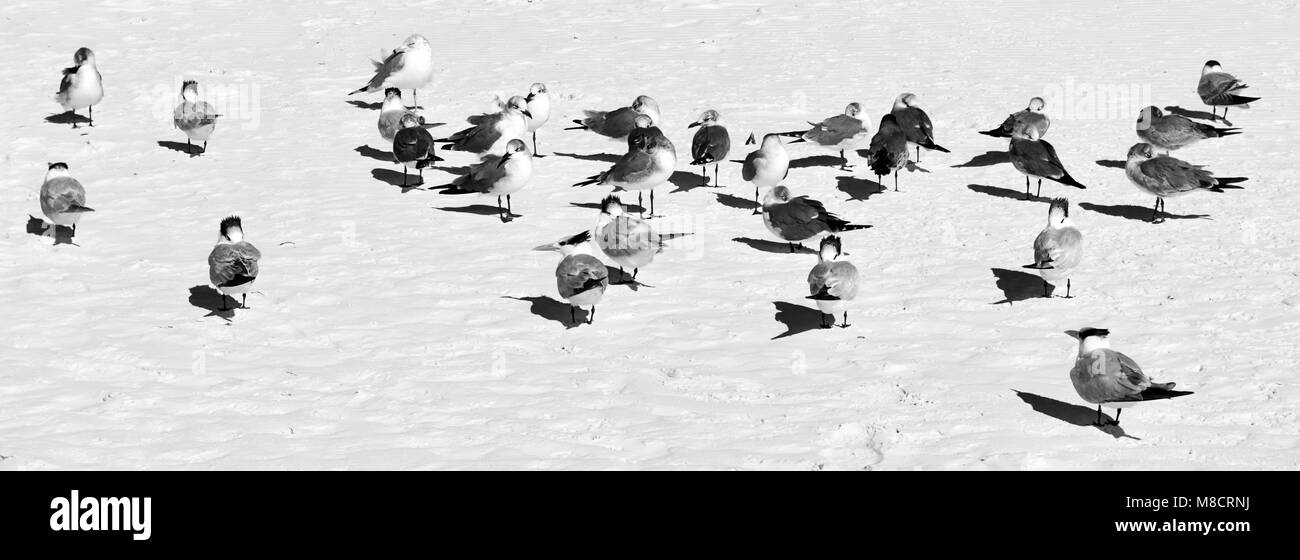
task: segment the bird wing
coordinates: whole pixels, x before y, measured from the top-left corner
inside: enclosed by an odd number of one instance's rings
[[[602,250],[611,257],[618,257],[638,254],[647,251],[659,252],[654,233],[648,223],[633,216],[623,215],[613,220],[603,228],[597,241]]]
[[[254,278],[258,275],[259,270],[260,252],[252,245],[244,240],[238,243],[223,243],[215,246],[209,256],[210,278],[213,284],[217,286],[224,286],[241,277]]]
[[[1010,147],[1010,154],[1014,161],[1018,161],[1032,175],[1041,177],[1058,178],[1064,176],[1065,171],[1053,147],[1047,142],[1043,140],[1034,141],[1025,139],[1013,138]]]
[[[1248,86],[1230,74],[1222,72],[1213,72],[1202,76],[1198,84],[1198,95],[1207,103],[1223,99]]]
[[[372,61],[376,68],[376,73],[369,82],[366,89],[375,89],[383,85],[388,78],[403,69],[405,65],[405,53],[394,50],[383,62]]]
[[[747,155],[742,166],[742,179],[746,181],[751,181],[756,177],[757,171],[757,161],[761,156],[761,150],[755,150]]]
[[[1139,167],[1142,173],[1150,178],[1163,183],[1165,187],[1177,192],[1184,192],[1200,188],[1208,188],[1214,186],[1215,182],[1213,175],[1200,167],[1170,156],[1158,156],[1139,163]]]
[[[695,133],[692,143],[692,164],[712,163],[726,158],[729,151],[730,145],[729,135],[725,127],[717,125],[706,125]]]
[[[556,270],[557,286],[561,295],[566,298],[570,298],[577,294],[594,289],[604,290],[608,284],[608,270],[603,263],[591,255],[577,254],[568,256],[561,260]]]
[[[837,144],[864,131],[864,126],[862,121],[856,118],[841,114],[827,118],[804,134],[804,139],[816,142],[825,145],[832,145]]]
[[[616,161],[607,174],[607,180],[614,184],[634,180],[640,175],[646,173],[651,169],[653,162],[653,156],[646,150],[638,149],[629,152]]]
[[[1141,393],[1152,384],[1133,359],[1109,349],[1097,349],[1079,358],[1071,375],[1075,378],[1076,388],[1085,399],[1095,403],[1142,400]]]

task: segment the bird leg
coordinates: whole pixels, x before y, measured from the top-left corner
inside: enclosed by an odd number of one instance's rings
[[[702,181],[701,186],[708,186],[707,165],[701,165],[701,173]]]
[[[88,107],[89,121],[89,126],[93,127],[93,105]],[[1226,109],[1225,111],[1225,118],[1226,116]]]
[[[248,309],[247,305],[246,304],[247,297],[247,293],[246,293],[242,295],[241,309]]]
[[[1050,297],[1049,283],[1044,279],[1042,282],[1043,284],[1043,297]]]
[[[203,146],[202,152],[201,153],[205,154],[207,149],[207,142],[205,139]]]
[[[1105,425],[1102,420],[1102,415],[1101,406],[1102,405],[1098,404],[1097,411],[1097,417],[1096,424],[1100,426],[1104,426]]]
[[[402,187],[406,187],[407,185],[407,169],[405,165],[404,164],[403,171],[403,180]]]
[[[718,181],[719,179],[719,164],[715,163],[714,185],[715,187],[719,187],[720,185]]]
[[[533,153],[534,157],[546,157],[538,153],[537,144],[537,132],[533,131],[532,135],[533,143]]]
[[[1113,425],[1118,426],[1119,424],[1119,418],[1122,413],[1122,409],[1116,409],[1116,416],[1114,420]]]
[[[895,192],[898,192],[898,171],[897,168],[894,172]]]
[[[840,154],[842,162],[840,170],[850,170],[853,168],[849,164],[844,150],[840,150]]]
[[[1042,180],[1040,177],[1038,180],[1036,197],[1041,198],[1041,190]]]
[[[1071,280],[1067,278],[1067,293],[1065,297],[1066,299],[1071,298],[1070,292],[1071,286]]]
[[[596,307],[593,305],[591,312],[589,315],[588,324],[593,324],[594,322],[594,318],[596,311]]]
[[[1153,209],[1153,213],[1151,217],[1151,223],[1156,223],[1157,221],[1158,214],[1161,203],[1161,199],[1158,197]]]
[[[920,147],[919,144],[916,148],[917,157],[915,161],[916,163],[920,163]]]
[[[1030,184],[1030,180],[1028,175],[1025,176],[1026,182],[1026,190],[1024,200],[1029,200],[1030,198],[1030,190],[1029,192]]]
[[[217,310],[223,312],[230,310],[226,303],[226,294],[220,294],[221,300],[221,307]]]
[[[570,305],[571,317],[571,322],[575,324],[576,325],[577,324],[576,315],[576,307],[572,305]],[[1100,412],[1100,407],[1099,410]]]
[[[507,194],[506,197],[506,203],[507,215],[513,217],[513,213],[511,203],[511,195]]]
[[[634,273],[632,277],[632,278],[635,283],[636,279],[636,278],[639,272],[639,268],[634,268]]]
[[[842,328],[846,328],[850,326],[848,322],[847,315],[847,310],[845,310],[843,316],[843,321]],[[833,316],[832,314],[832,318],[833,320]]]
[[[641,208],[640,216],[643,218],[645,217],[645,207],[643,203],[643,199],[642,198],[643,194],[639,192],[638,195],[638,204]]]
[[[650,194],[650,217],[652,218],[656,216],[654,209],[654,191],[655,190],[651,189]]]

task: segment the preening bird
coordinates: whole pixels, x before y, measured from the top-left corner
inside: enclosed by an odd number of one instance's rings
[[[585,119],[572,121],[578,126],[565,128],[568,130],[588,130],[612,138],[624,138],[636,127],[635,120],[637,115],[645,115],[649,117],[653,126],[657,126],[662,121],[659,105],[654,99],[646,95],[639,95],[630,106],[620,108],[610,111],[599,111],[585,110]]]
[[[1216,177],[1204,168],[1169,156],[1156,156],[1151,145],[1144,143],[1138,143],[1131,147],[1128,153],[1125,168],[1127,177],[1141,192],[1158,197],[1150,220],[1155,223],[1164,207],[1164,198],[1184,195],[1198,191],[1223,192],[1224,189],[1243,189],[1235,184],[1248,179],[1244,177]]]
[[[605,255],[618,264],[621,273],[626,267],[633,270],[632,280],[635,281],[639,269],[651,263],[656,255],[664,250],[666,241],[691,234],[687,233],[660,234],[646,221],[627,213],[624,205],[616,195],[610,195],[601,202],[601,212],[593,231],[597,245]]]
[[[935,143],[933,127],[931,120],[927,113],[919,107],[919,102],[917,96],[911,93],[902,93],[896,99],[891,114],[895,117],[907,140],[909,149],[915,148],[917,155],[916,161],[920,162],[920,148],[939,151],[947,153],[949,150]]]
[[[816,301],[821,313],[830,315],[830,324],[826,324],[824,317],[821,326],[826,329],[834,325],[835,314],[843,312],[843,322],[841,327],[848,328],[847,305],[857,296],[859,275],[855,265],[845,260],[840,260],[843,255],[841,238],[834,235],[828,235],[821,240],[818,264],[813,267],[807,278],[810,294],[808,298]]]
[[[366,85],[349,93],[351,95],[358,93],[372,93],[390,87],[413,90],[413,104],[418,107],[418,89],[429,85],[433,79],[434,65],[432,44],[420,34],[413,34],[406,38],[403,43],[382,61],[371,61],[375,68],[375,74]]]
[[[64,69],[58,92],[55,96],[55,101],[61,105],[65,112],[70,112],[75,118],[77,109],[87,108],[89,125],[93,127],[93,106],[99,103],[104,97],[101,73],[97,70],[95,54],[91,49],[82,46],[74,54],[74,66]],[[72,118],[72,128],[78,128],[77,120]]]
[[[1026,108],[1010,115],[996,128],[979,132],[985,135],[1002,138],[1009,138],[1015,135],[1027,137],[1031,129],[1037,131],[1039,138],[1044,137],[1050,125],[1050,119],[1043,111],[1045,107],[1045,101],[1040,97],[1033,97]]]
[[[1136,127],[1137,136],[1144,141],[1167,152],[1187,147],[1204,139],[1224,137],[1241,133],[1237,128],[1219,128],[1208,124],[1198,123],[1180,115],[1165,115],[1158,107],[1150,106],[1143,109],[1139,116]]]
[[[804,196],[792,197],[789,189],[784,186],[775,186],[764,195],[762,205],[762,214],[765,226],[775,235],[789,244],[790,252],[795,252],[796,243],[802,248],[802,241],[827,233],[837,233],[873,227],[869,225],[853,224],[827,211],[822,203]]]

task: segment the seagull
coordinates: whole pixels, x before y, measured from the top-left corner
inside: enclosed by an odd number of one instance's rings
[[[908,162],[910,152],[905,134],[894,114],[887,114],[882,117],[877,133],[872,137],[870,146],[865,154],[859,149],[859,155],[865,155],[870,169],[877,175],[877,183],[881,183],[881,177],[893,174],[895,181],[895,191],[898,191],[898,170],[904,167]]]
[[[247,309],[246,302],[247,294],[257,277],[259,270],[260,252],[250,243],[245,241],[240,217],[233,215],[222,220],[218,240],[208,258],[210,280],[222,296],[222,307],[219,311],[227,311],[226,296],[243,295],[241,307]]]
[[[647,221],[627,214],[625,206],[617,196],[611,194],[602,201],[600,214],[593,230],[597,245],[605,255],[618,264],[622,274],[624,268],[633,268],[632,280],[634,283],[639,269],[651,263],[656,255],[664,250],[666,241],[691,234],[687,233],[661,234],[656,233]]]
[[[844,255],[839,236],[829,235],[821,239],[818,264],[813,267],[808,276],[809,294],[808,299],[816,300],[818,307],[823,314],[830,314],[832,324],[828,325],[823,321],[821,328],[830,328],[834,325],[835,314],[843,312],[843,328],[850,326],[847,319],[847,304],[856,297],[858,290],[858,271],[852,263],[844,260],[837,260]]]
[[[174,126],[187,134],[187,153],[190,149],[191,141],[203,141],[203,146],[199,154],[192,154],[192,157],[206,152],[207,142],[214,130],[218,115],[214,107],[208,103],[197,99],[197,82],[193,80],[188,80],[183,83],[182,92],[182,101],[174,111]]]
[[[1026,136],[1013,135],[1010,141],[1008,155],[1014,167],[1026,176],[1026,187],[1025,200],[1030,199],[1029,191],[1030,177],[1038,178],[1038,195],[1041,196],[1041,182],[1044,177],[1065,185],[1083,189],[1087,188],[1075,180],[1064,168],[1053,146],[1045,140],[1040,140],[1036,129],[1029,129]]]
[[[509,222],[514,218],[510,203],[511,195],[527,185],[533,172],[533,163],[532,156],[523,140],[513,138],[508,144],[503,155],[490,154],[485,156],[480,163],[471,166],[468,174],[458,177],[451,185],[458,190],[496,195],[500,219],[504,222]],[[506,196],[506,207],[501,206],[501,196]]]
[[[759,148],[748,154],[744,160],[732,160],[742,164],[742,178],[754,184],[755,188],[755,214],[759,213],[758,206],[760,206],[759,193],[759,188],[773,187],[778,185],[788,177],[790,158],[781,139],[781,134],[770,133],[765,134]]]
[[[923,109],[918,106],[918,100],[916,95],[911,93],[903,93],[897,97],[891,112],[906,136],[909,150],[915,146],[918,163],[920,159],[920,148],[924,147],[928,150],[935,150],[948,153],[949,150],[934,143],[933,126],[930,119]]]
[[[385,89],[385,98],[381,108],[378,120],[378,128],[382,138],[388,142],[392,142],[397,132],[402,128],[400,123],[405,114],[416,114],[406,107],[402,101],[400,89],[393,87]]]
[[[1152,145],[1168,152],[1186,147],[1207,138],[1216,138],[1239,134],[1241,130],[1234,128],[1218,128],[1208,124],[1198,123],[1179,115],[1165,115],[1158,107],[1148,106],[1142,110],[1137,121],[1136,132],[1139,138]]]
[[[601,299],[609,284],[608,270],[605,264],[591,254],[590,231],[584,231],[555,243],[537,247],[533,250],[544,251],[559,251],[563,256],[555,272],[559,293],[570,303],[571,319],[577,325],[576,308],[588,306],[592,308],[587,324],[594,322],[595,306]]]
[[[692,158],[691,165],[702,165],[702,172],[703,184],[707,185],[707,164],[711,163],[715,164],[714,187],[718,186],[718,174],[719,162],[728,156],[730,145],[730,137],[726,128],[718,123],[720,116],[717,111],[710,109],[702,113],[698,120],[688,126],[688,128],[701,127],[694,136],[692,144]]]
[[[796,243],[803,247],[801,242],[824,233],[836,233],[869,228],[873,226],[852,224],[827,211],[823,204],[806,196],[792,197],[789,189],[784,186],[775,186],[764,195],[762,205],[762,215],[765,226],[778,237],[788,242],[790,248],[790,252],[794,252]]]
[[[1174,391],[1175,383],[1155,383],[1145,374],[1134,360],[1124,354],[1110,349],[1109,330],[1089,327],[1078,330],[1079,354],[1070,373],[1071,381],[1078,394],[1086,401],[1098,405],[1097,425],[1104,426],[1101,409],[1103,405],[1116,411],[1115,419],[1111,424],[1118,425],[1122,409],[1147,401],[1167,399],[1193,394],[1188,391]]]
[[[639,95],[630,106],[621,108],[611,111],[597,111],[585,110],[586,118],[572,121],[578,125],[565,130],[589,130],[611,138],[622,138],[628,135],[635,127],[634,118],[639,114],[650,116],[652,125],[658,125],[661,121],[661,115],[658,103],[652,98],[646,95]]]
[[[808,123],[814,127],[808,130],[783,133],[784,136],[792,136],[799,137],[791,143],[811,142],[834,151],[838,149],[842,161],[841,170],[851,170],[844,152],[865,147],[869,141],[869,131],[864,121],[858,118],[862,108],[858,102],[852,102],[846,106],[843,114],[828,117],[820,123]]]
[[[1035,97],[1030,100],[1026,109],[1009,115],[999,127],[985,131],[981,131],[980,134],[1002,138],[1009,138],[1015,134],[1027,136],[1030,128],[1037,130],[1039,138],[1044,136],[1050,126],[1050,118],[1042,112],[1045,107],[1045,101],[1040,97]]]
[[[69,173],[67,163],[50,163],[40,193],[40,205],[44,214],[55,227],[59,225],[70,227],[75,235],[77,223],[83,214],[95,210],[85,206],[86,200],[84,187]]]
[[[1249,107],[1249,103],[1259,100],[1259,97],[1248,97],[1237,94],[1249,86],[1230,74],[1223,71],[1221,65],[1216,60],[1210,60],[1204,65],[1198,85],[1197,92],[1204,103],[1212,107],[1212,115],[1216,118],[1220,118],[1230,125],[1226,119],[1227,111],[1230,106],[1238,106],[1244,109]],[[1224,113],[1221,118],[1217,114],[1217,110],[1220,106],[1224,108]]]
[[[478,154],[503,152],[507,143],[512,139],[523,138],[528,130],[527,120],[531,115],[527,108],[527,100],[521,96],[514,96],[503,106],[500,112],[477,115],[467,118],[467,122],[473,126],[454,133],[450,137],[436,140],[438,142],[448,142],[450,150],[473,152]]]
[[[418,106],[417,94],[419,88],[428,86],[432,81],[434,70],[433,49],[428,40],[420,34],[412,34],[382,62],[371,61],[377,71],[366,85],[349,93],[351,95],[358,93],[371,93],[390,87],[413,90],[413,103]]]
[[[534,157],[545,157],[537,153],[537,141],[536,132],[549,120],[551,109],[551,101],[546,84],[538,82],[531,85],[529,92],[525,97],[527,113],[527,131],[532,133],[533,151]]]
[[[652,125],[639,134],[628,135],[629,151],[623,156],[606,172],[590,177],[572,186],[586,186],[596,184],[617,187],[630,191],[650,190],[650,215],[654,217],[654,188],[666,182],[674,172],[676,161],[675,147],[659,128]],[[638,193],[638,204],[641,205],[642,198]]]
[[[88,108],[89,125],[93,127],[93,106],[101,101],[104,95],[101,75],[96,66],[94,52],[90,49],[82,46],[74,54],[74,66],[63,69],[63,75],[55,101],[59,103],[65,111],[75,114],[77,109]],[[73,118],[72,126],[77,129],[78,123]]]
[[[422,169],[442,159],[434,154],[435,150],[434,140],[429,132],[421,126],[418,117],[413,113],[406,113],[400,120],[401,129],[394,135],[393,148],[393,155],[395,162],[403,164],[403,187],[407,187],[407,167],[416,166],[422,178]]]
[[[1129,149],[1125,168],[1126,174],[1132,183],[1143,192],[1157,197],[1151,220],[1155,224],[1159,213],[1164,208],[1164,198],[1184,195],[1194,191],[1205,190],[1222,193],[1224,189],[1243,189],[1235,184],[1248,179],[1244,177],[1216,177],[1210,172],[1199,166],[1168,156],[1155,156],[1153,147],[1146,143],[1138,143]]]
[[[1082,260],[1082,234],[1069,217],[1069,201],[1065,198],[1055,198],[1050,202],[1048,225],[1039,233],[1034,242],[1034,263],[1025,267],[1038,270],[1043,280],[1044,298],[1049,296],[1049,282],[1054,285],[1064,278],[1067,282],[1066,298],[1070,297],[1070,275]]]

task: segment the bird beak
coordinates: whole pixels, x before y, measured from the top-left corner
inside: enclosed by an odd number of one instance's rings
[[[688,128],[694,128],[699,126],[702,124],[699,120],[688,125]]]
[[[522,113],[523,115],[529,118],[532,118],[532,116],[530,112],[526,109],[522,111]]]
[[[506,162],[514,155],[510,152],[508,152],[499,160],[498,167],[499,168],[503,167]]]
[[[1072,337],[1072,338],[1079,339],[1079,332],[1076,330],[1066,330],[1068,331],[1064,331],[1064,333]]]
[[[558,251],[559,249],[558,245],[554,243],[549,244],[536,247],[532,250],[537,251]]]
[[[525,98],[526,101],[530,102],[534,99],[534,95],[531,91]]]

